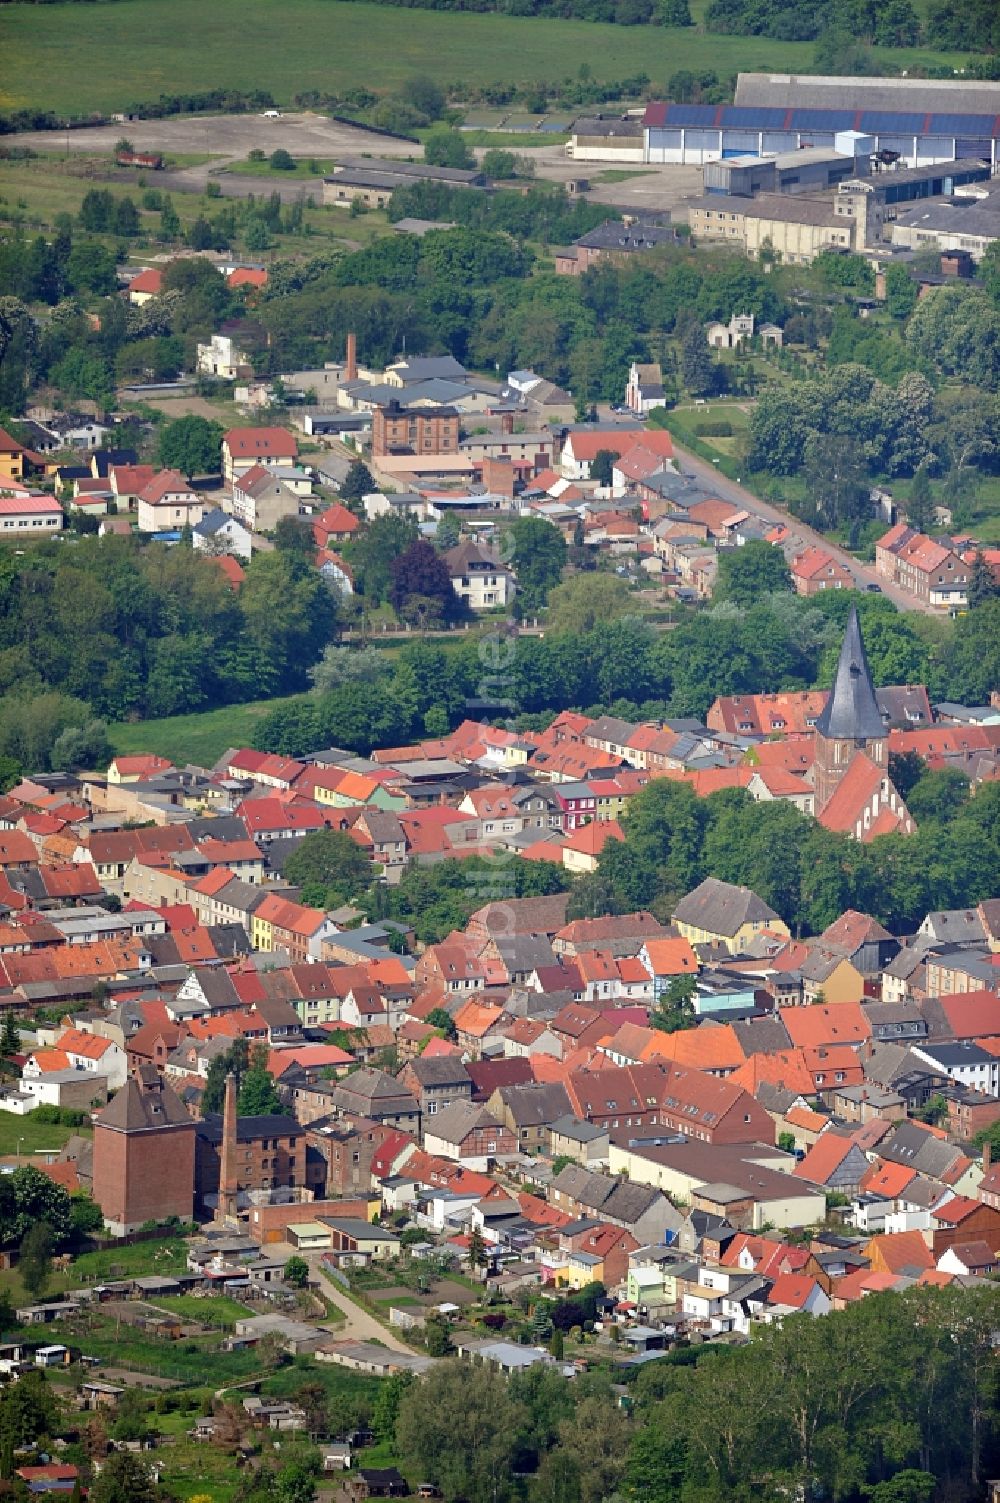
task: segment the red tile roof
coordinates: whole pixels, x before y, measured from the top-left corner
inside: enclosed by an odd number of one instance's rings
[[[294,458],[298,456],[298,448],[296,438],[286,430],[278,427],[244,427],[227,430],[222,439],[234,459],[244,459],[262,456],[269,458]]]
[[[792,1173],[815,1184],[826,1185],[854,1146],[852,1139],[826,1130],[809,1149],[805,1156],[794,1168]]]
[[[150,505],[158,505],[164,502],[168,496],[180,495],[184,505],[197,503],[197,499],[188,482],[179,471],[169,469],[159,472],[139,494],[139,499]]]
[[[130,293],[134,291],[156,295],[161,293],[163,285],[163,271],[159,269],[150,267],[143,270],[128,283],[127,290]]]
[[[241,287],[260,288],[266,286],[268,279],[268,274],[265,269],[245,268],[236,268],[227,278],[228,285],[232,288],[237,289]]]
[[[844,1002],[835,1004],[814,1004],[810,1006],[782,1009],[782,1021],[793,1044],[800,1048],[812,1048],[840,1043],[860,1045],[871,1037],[871,1026],[858,1003]]]

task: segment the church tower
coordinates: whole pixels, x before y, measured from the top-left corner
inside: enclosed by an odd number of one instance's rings
[[[856,753],[862,750],[885,775],[888,765],[888,738],[876,697],[856,610],[852,606],[841,649],[835,679],[828,700],[816,723],[816,747],[813,778],[817,814],[822,810],[838,787]]]

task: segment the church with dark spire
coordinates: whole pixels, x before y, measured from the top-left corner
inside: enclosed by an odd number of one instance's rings
[[[812,772],[816,813],[819,821],[827,827],[867,841],[882,833],[911,833],[916,826],[888,774],[888,731],[879,708],[856,609],[851,608],[831,692],[815,726],[815,757]]]

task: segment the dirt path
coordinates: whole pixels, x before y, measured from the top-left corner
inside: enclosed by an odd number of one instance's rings
[[[409,1347],[393,1332],[355,1302],[336,1280],[328,1276],[319,1257],[308,1258],[312,1272],[320,1277],[323,1295],[345,1315],[345,1323],[330,1332],[335,1338],[368,1342],[377,1341],[384,1347],[402,1354],[413,1355],[413,1348]]]

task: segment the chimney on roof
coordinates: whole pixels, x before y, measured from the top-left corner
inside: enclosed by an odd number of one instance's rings
[[[514,413],[509,411],[501,413],[501,433],[507,435],[513,434],[514,428]]]
[[[344,381],[355,381],[358,377],[356,342],[356,335],[354,331],[349,331],[346,336],[346,346],[344,376]]]

